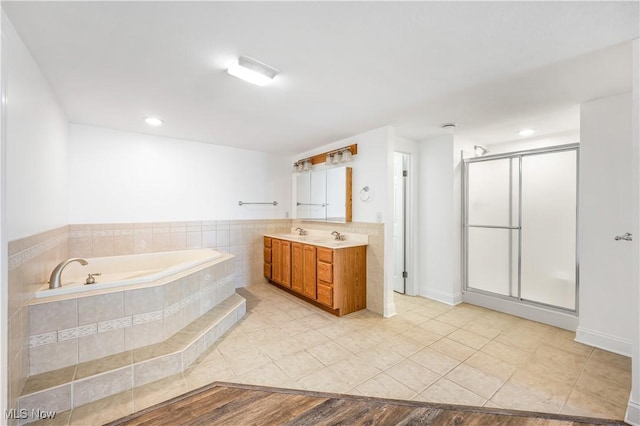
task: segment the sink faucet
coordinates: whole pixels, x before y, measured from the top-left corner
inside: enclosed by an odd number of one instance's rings
[[[334,231],[330,234],[333,235],[335,238],[335,240],[344,241],[346,238],[346,236],[342,234],[337,231]]]
[[[61,275],[64,268],[69,264],[73,262],[78,262],[82,265],[85,266],[89,263],[85,260],[80,258],[71,258],[64,261],[57,265],[52,272],[50,277],[49,284],[49,289],[60,288],[61,286]]]
[[[302,236],[307,235],[307,231],[299,227],[298,227],[294,230],[297,231],[298,231],[299,235]]]

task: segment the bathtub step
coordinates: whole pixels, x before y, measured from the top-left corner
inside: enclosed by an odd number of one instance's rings
[[[103,358],[40,374],[28,378],[18,402],[18,409],[26,409],[29,414],[34,410],[61,412],[139,386],[182,372],[186,369],[221,336],[243,317],[246,311],[246,299],[235,293],[228,298],[163,342],[108,356]],[[26,419],[23,424],[34,420]]]

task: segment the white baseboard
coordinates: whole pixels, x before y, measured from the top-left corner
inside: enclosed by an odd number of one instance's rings
[[[607,351],[630,357],[632,356],[632,341],[606,333],[599,332],[594,330],[590,330],[579,326],[576,331],[576,336],[575,341],[581,343],[596,347]]]
[[[451,306],[454,306],[462,303],[462,294],[458,292],[459,293],[452,293],[446,292],[439,290],[427,289],[423,297],[424,297],[444,303]]]
[[[554,310],[539,306],[528,304],[518,303],[500,298],[476,292],[468,291],[463,294],[463,301],[472,304],[524,318],[544,323],[572,331],[575,331],[578,324],[578,318],[573,314]]]
[[[640,426],[640,402],[635,402],[630,399],[629,401],[625,418],[625,422],[631,425]]]
[[[386,318],[389,318],[394,316],[398,314],[397,313],[395,302],[391,301],[390,303],[387,303],[384,309],[384,315],[382,315]]]

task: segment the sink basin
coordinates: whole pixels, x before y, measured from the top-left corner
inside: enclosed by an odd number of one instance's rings
[[[345,244],[346,243],[345,241],[330,239],[314,239],[309,242],[313,243],[334,247],[339,247]]]

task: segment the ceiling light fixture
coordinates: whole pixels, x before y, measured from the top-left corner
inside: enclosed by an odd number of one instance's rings
[[[527,128],[528,129],[523,129],[517,132],[521,136],[530,136],[537,132],[536,131],[535,129]]]
[[[227,69],[227,73],[231,75],[256,85],[261,86],[271,83],[279,71],[276,69],[252,58],[247,56],[242,56]]]
[[[146,123],[152,126],[159,126],[165,123],[164,122],[164,121],[156,117],[146,117],[144,120]]]

